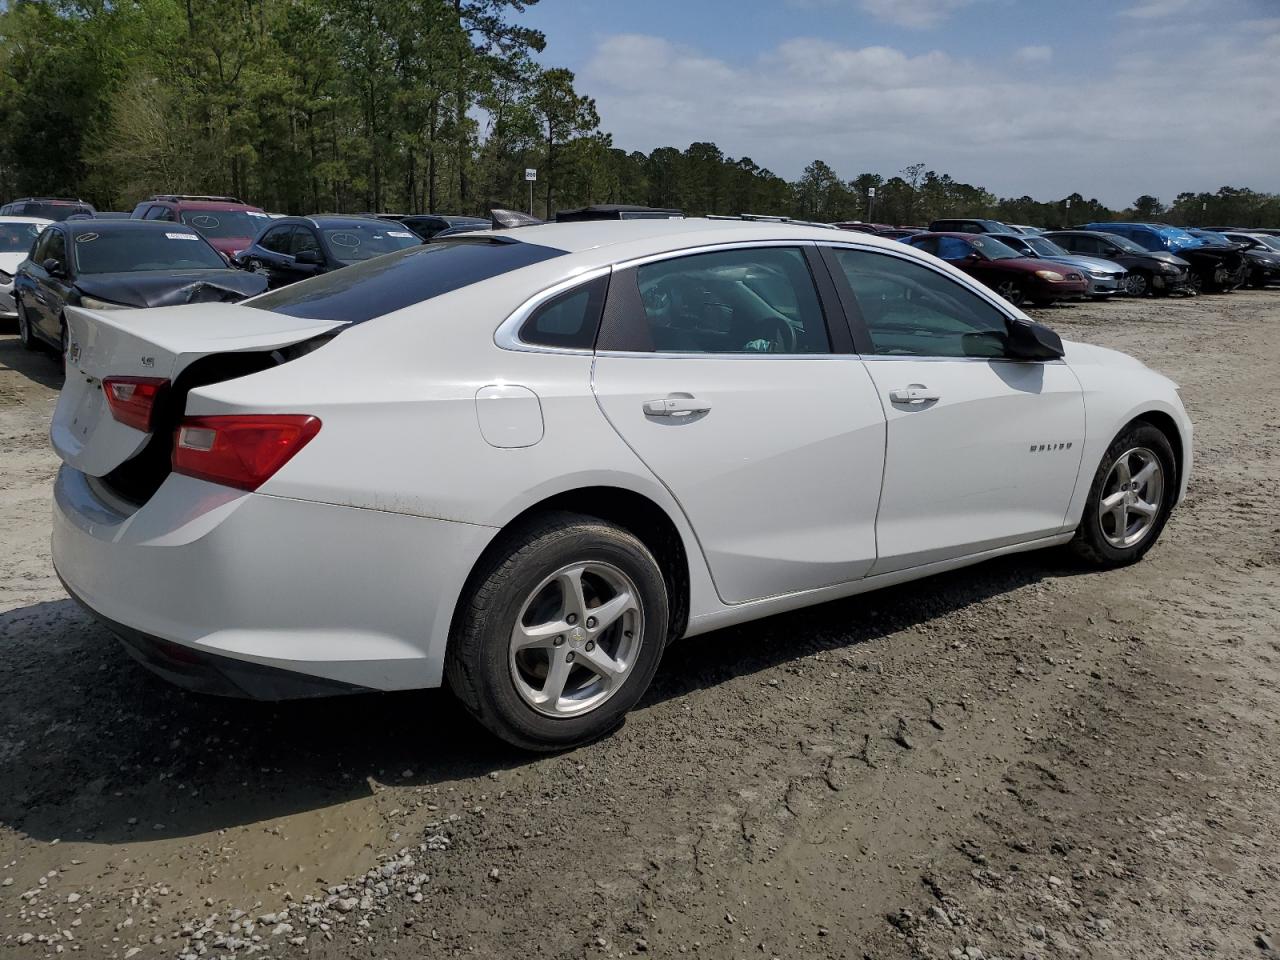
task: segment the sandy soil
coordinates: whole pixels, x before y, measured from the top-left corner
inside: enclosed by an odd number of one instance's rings
[[[1199,433],[1192,491],[1146,562],[1118,572],[1088,573],[1058,553],[1026,555],[689,641],[670,650],[652,692],[615,737],[565,756],[529,759],[490,741],[440,692],[272,706],[195,697],[150,678],[64,596],[48,562],[48,499],[56,462],[44,438],[58,383],[53,362],[0,337],[0,946],[14,958],[78,951],[105,958],[246,954],[333,958],[446,956],[584,958],[638,954],[716,958],[1106,958],[1266,956],[1280,940],[1280,763],[1280,461],[1280,290],[1213,297],[1061,307],[1040,314],[1066,336],[1125,349],[1179,380]]]

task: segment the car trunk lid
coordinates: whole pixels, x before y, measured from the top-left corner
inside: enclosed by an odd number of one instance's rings
[[[104,477],[147,448],[153,434],[123,423],[114,417],[103,389],[104,377],[152,377],[176,384],[185,370],[208,356],[231,354],[266,354],[343,329],[345,323],[299,318],[227,303],[207,303],[143,310],[90,310],[78,307],[66,308],[68,340],[66,378],[53,418],[50,440],[63,462],[93,477]],[[157,424],[171,423],[173,417],[158,419]],[[180,396],[171,398],[185,404],[185,390]]]

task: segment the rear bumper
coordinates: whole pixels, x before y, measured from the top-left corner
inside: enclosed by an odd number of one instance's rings
[[[439,686],[450,620],[465,577],[494,531],[488,527],[241,492],[181,476],[171,475],[145,506],[125,516],[79,471],[63,466],[54,485],[53,562],[69,593],[120,636],[130,652],[154,671],[183,686],[205,692],[274,699],[366,690],[397,690]]]

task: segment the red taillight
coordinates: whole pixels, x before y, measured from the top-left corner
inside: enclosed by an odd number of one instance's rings
[[[120,376],[103,378],[102,385],[112,416],[118,421],[143,432],[152,432],[154,411],[158,399],[169,386],[169,380],[162,378]]]
[[[251,491],[256,489],[276,472],[318,433],[322,421],[311,415],[230,415],[186,418],[178,429],[175,440],[172,463],[174,472]]]

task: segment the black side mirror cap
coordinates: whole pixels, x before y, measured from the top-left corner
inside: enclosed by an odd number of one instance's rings
[[[1065,352],[1060,336],[1046,326],[1032,321],[1016,318],[1008,321],[1008,338],[1006,342],[1007,355],[1014,359],[1035,361],[1052,360],[1062,358]]]
[[[56,258],[47,258],[41,264],[42,269],[51,275],[56,276],[62,276],[65,272],[61,261]]]

